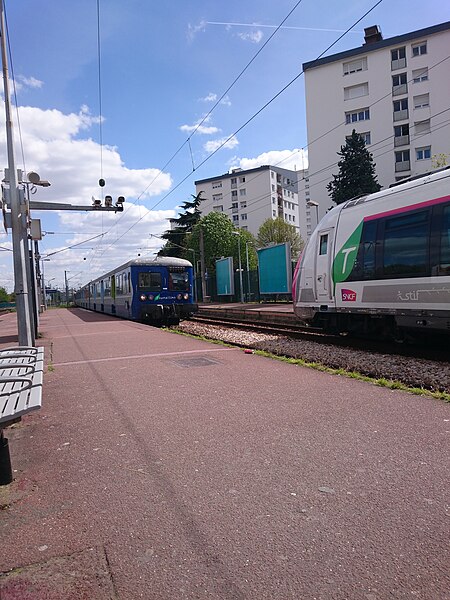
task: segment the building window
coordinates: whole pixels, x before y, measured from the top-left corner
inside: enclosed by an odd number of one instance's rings
[[[395,152],[395,172],[399,172],[403,171],[410,170],[410,150],[404,150]]]
[[[413,83],[418,83],[429,80],[428,79],[428,67],[425,67],[421,69],[417,69],[412,71]]]
[[[414,96],[413,101],[414,105],[414,109],[418,109],[428,107],[429,105],[429,94],[427,93],[428,94],[423,94],[416,96]]]
[[[407,73],[400,73],[402,74],[392,75],[392,91],[393,95],[407,94]]]
[[[237,190],[233,190],[231,194],[232,195],[232,199],[233,198],[237,197]]]
[[[391,50],[391,70],[394,70],[406,67],[406,47],[403,47]]]
[[[367,57],[364,57],[348,62],[343,63],[343,72],[344,76],[350,74],[367,70]]]
[[[223,199],[223,197],[222,193],[218,194],[214,194],[212,195],[212,199],[214,203],[219,202]]]
[[[246,179],[245,176],[241,176],[243,177],[240,177],[240,183],[245,183]]]
[[[273,191],[277,190],[276,189],[274,184],[271,185],[272,191]]]
[[[426,160],[431,159],[431,146],[426,146],[428,147],[416,148],[416,160]]]
[[[345,113],[346,123],[347,124],[349,124],[370,119],[370,113],[369,108],[365,108],[357,111],[353,111]]]
[[[239,215],[233,215],[233,222],[238,222],[239,220]]]
[[[237,178],[231,178],[231,185],[237,185]]]
[[[245,231],[249,230],[248,229],[248,227],[246,226],[241,226],[241,229]]]
[[[239,190],[239,195],[242,196],[246,196],[246,189],[244,188]]]
[[[292,216],[292,221],[295,222],[295,215]]]
[[[277,216],[276,211],[277,210],[273,210],[272,213],[273,217],[276,217]]]
[[[409,144],[409,124],[401,124],[403,125],[394,126],[394,146],[396,147]]]
[[[241,214],[241,220],[247,220],[247,214],[245,213],[243,214]]]
[[[276,204],[276,198],[274,197],[272,197],[272,203],[275,204]]]
[[[368,83],[366,82],[361,84],[344,88],[344,100],[349,100],[360,97],[366,96],[369,94]]]
[[[394,117],[394,121],[402,120],[408,118],[408,98],[403,99],[394,101],[393,104]]]
[[[417,135],[430,133],[430,119],[414,123],[415,133]]]
[[[237,202],[233,202],[231,207],[233,210],[237,210],[238,208],[238,204]]]
[[[422,55],[427,54],[427,42],[423,42],[416,44],[412,45],[412,56],[414,57]]]
[[[216,205],[218,206],[213,206],[213,211],[218,212],[223,212],[223,205]]]
[[[246,201],[242,201],[241,203],[240,201],[240,207],[241,209],[245,209],[247,206],[247,205]]]
[[[213,189],[222,188],[222,181],[216,181],[212,182],[212,187]]]
[[[271,172],[271,177],[273,180],[274,176],[274,172],[271,171],[270,174]]]

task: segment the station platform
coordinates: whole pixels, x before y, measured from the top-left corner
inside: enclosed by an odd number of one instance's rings
[[[49,310],[41,317],[39,345],[45,345],[47,366],[44,378],[43,407],[4,432],[9,437],[15,480],[0,491],[0,600],[159,600],[163,599],[254,600],[320,599],[383,600],[387,598],[433,600],[448,598],[449,578],[448,458],[449,406],[442,401],[387,389],[135,323],[76,309]],[[16,314],[0,315],[0,348],[17,344]]]
[[[282,303],[203,303],[199,304],[198,316],[213,316],[216,318],[237,318],[250,323],[269,323],[287,325],[299,325],[299,320],[293,311],[293,303],[284,302]]]

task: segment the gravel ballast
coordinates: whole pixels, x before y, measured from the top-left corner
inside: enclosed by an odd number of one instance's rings
[[[422,388],[436,392],[450,393],[450,365],[446,363],[408,357],[392,354],[381,354],[326,344],[322,344],[307,340],[295,340],[283,335],[267,334],[217,326],[184,321],[176,328],[185,333],[237,345],[247,348],[267,352],[275,355],[298,359],[312,363],[318,363],[323,366],[335,369],[341,369],[378,379],[382,378],[400,382],[406,386],[416,388]]]

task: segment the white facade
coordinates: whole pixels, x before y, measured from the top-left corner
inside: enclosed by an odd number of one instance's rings
[[[299,198],[298,189],[300,182],[304,184],[305,171],[293,171],[271,166],[262,166],[257,168],[248,170],[234,169],[229,173],[217,177],[196,181],[196,193],[203,192],[200,209],[203,216],[213,211],[225,213],[236,227],[248,231],[256,236],[262,223],[270,218],[274,219],[280,216],[288,223],[294,226],[304,241],[307,235],[307,227],[304,197],[305,192],[303,189],[299,208]]]
[[[333,204],[325,187],[338,171],[337,163],[340,158],[337,153],[353,129],[365,137],[368,151],[373,155],[378,181],[383,188],[403,178],[425,173],[436,168],[438,155],[445,154],[450,165],[450,60],[448,60],[450,44],[450,22],[384,40],[376,27],[366,28],[366,43],[361,47],[303,65],[305,72],[306,104],[308,143],[310,199],[318,203],[320,218]]]

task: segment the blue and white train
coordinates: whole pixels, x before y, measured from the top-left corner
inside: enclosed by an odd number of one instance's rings
[[[188,260],[172,257],[157,257],[153,259],[138,259],[130,261],[92,281],[78,290],[75,296],[75,304],[80,307],[102,313],[159,326],[163,325],[176,324],[181,320],[189,317],[199,309],[195,301],[193,266]]]

